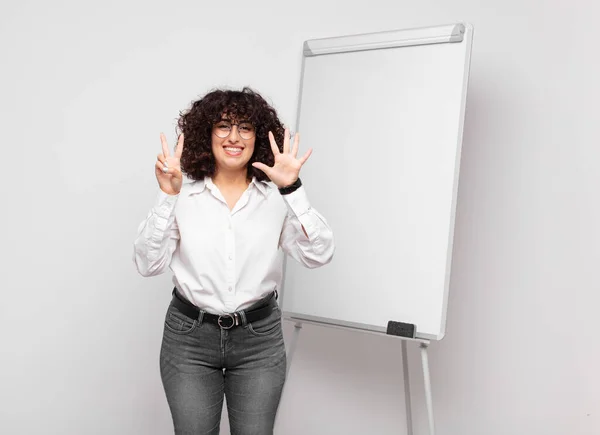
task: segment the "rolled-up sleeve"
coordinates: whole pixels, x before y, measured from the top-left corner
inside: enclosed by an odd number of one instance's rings
[[[286,195],[282,195],[288,210],[284,222],[280,239],[280,246],[284,252],[306,267],[311,268],[316,268],[331,262],[335,249],[333,233],[325,218],[310,205],[305,189],[302,186],[295,191]],[[305,235],[302,226],[306,232]]]
[[[175,208],[179,195],[170,195],[159,189],[154,205],[148,214],[145,220],[139,224],[134,244],[133,260],[139,273],[143,276],[154,276],[165,272],[168,268],[180,237],[178,226],[175,217]]]

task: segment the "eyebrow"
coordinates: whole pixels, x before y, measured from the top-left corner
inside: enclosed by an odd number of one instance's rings
[[[249,120],[239,120],[238,123],[247,123],[251,124],[253,123]],[[223,122],[223,121],[231,123],[231,120],[229,119],[223,118],[218,122]]]

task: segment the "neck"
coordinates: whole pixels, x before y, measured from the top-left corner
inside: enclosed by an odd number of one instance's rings
[[[247,179],[247,171],[245,168],[243,171],[229,172],[221,170],[217,170],[214,176],[213,181],[214,184],[220,187],[232,188],[237,187],[247,187],[249,183]]]

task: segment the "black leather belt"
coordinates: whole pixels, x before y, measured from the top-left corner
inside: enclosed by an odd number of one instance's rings
[[[204,312],[202,320],[216,325],[224,329],[229,329],[242,324],[242,318],[239,311],[220,315]],[[201,310],[186,299],[174,287],[172,304],[182,313],[193,320],[198,320]],[[264,305],[250,310],[243,310],[247,323],[251,323],[267,317],[271,314],[273,308],[270,303],[272,298],[276,296],[276,290],[266,299]]]

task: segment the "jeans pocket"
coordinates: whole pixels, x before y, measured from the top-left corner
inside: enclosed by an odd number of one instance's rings
[[[265,318],[259,320],[248,324],[248,329],[253,335],[258,336],[267,336],[281,330],[281,313],[278,307],[274,306],[272,311],[270,315]]]
[[[169,308],[167,311],[164,324],[165,328],[170,331],[177,334],[188,334],[192,332],[198,325],[198,320],[193,320],[183,314],[173,306],[169,306]]]

